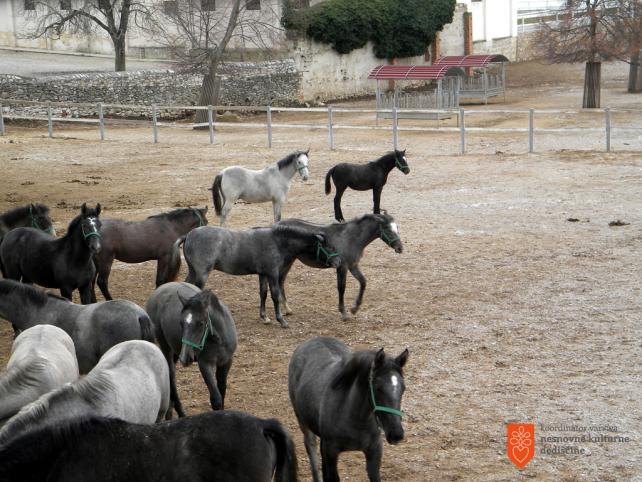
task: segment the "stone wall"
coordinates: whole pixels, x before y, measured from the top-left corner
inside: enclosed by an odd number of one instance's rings
[[[202,81],[202,75],[183,74],[168,70],[71,74],[34,78],[27,78],[10,75],[0,75],[0,99],[13,99],[43,102],[96,103],[152,106],[151,104],[185,106],[196,105]],[[300,97],[301,74],[295,71],[293,61],[267,61],[259,64],[224,64],[219,105],[295,105]],[[126,117],[149,117],[149,109],[128,108],[110,108],[105,114]],[[77,117],[97,115],[94,107],[74,107],[66,110],[65,114]],[[162,112],[162,117],[181,117],[185,112]],[[38,115],[47,109],[28,108],[28,112],[34,112]],[[64,111],[59,108],[53,111],[58,115]]]

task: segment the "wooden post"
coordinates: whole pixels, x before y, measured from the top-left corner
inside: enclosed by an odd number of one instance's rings
[[[1,103],[0,105],[0,136],[4,136],[5,134],[5,130],[3,114],[3,107]]]
[[[213,107],[212,105],[208,105],[208,120],[209,134],[210,144],[214,144],[214,136],[213,115]]]
[[[51,105],[47,107],[48,127],[48,132],[49,138],[53,138],[53,127],[52,114],[52,110]]]
[[[533,130],[534,118],[534,109],[530,108],[532,109],[529,109],[528,126],[528,137],[529,153],[533,153],[534,151],[534,134]]]
[[[334,150],[333,128],[333,115],[332,108],[330,105],[327,110],[328,110],[328,139],[329,145],[331,150]]]
[[[158,142],[158,136],[157,115],[157,108],[155,104],[153,104],[152,107],[152,112],[153,132],[153,142],[156,143]]]
[[[460,154],[463,155],[465,154],[465,115],[464,108],[460,108],[459,111],[459,116],[460,138]]]
[[[398,133],[397,129],[398,125],[397,106],[393,106],[393,141],[394,149],[397,150],[398,146]]]
[[[606,152],[610,152],[611,150],[611,121],[610,108],[606,108],[605,111],[605,126],[606,148]]]
[[[268,147],[272,148],[272,126],[271,107],[267,106],[267,119],[268,139]]]
[[[104,134],[104,122],[103,105],[102,103],[98,103],[98,107],[99,125],[100,137],[101,141],[104,140],[105,135]]]

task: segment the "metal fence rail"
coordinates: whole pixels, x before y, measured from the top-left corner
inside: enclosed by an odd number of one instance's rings
[[[142,121],[151,124],[153,143],[159,143],[159,128],[177,128],[190,129],[208,127],[210,145],[215,143],[215,127],[247,128],[266,129],[268,147],[273,147],[273,129],[307,129],[328,130],[328,144],[331,150],[335,148],[334,129],[349,129],[384,131],[391,131],[393,147],[397,148],[400,132],[458,132],[460,139],[460,154],[466,154],[466,133],[527,133],[528,152],[534,152],[535,133],[603,133],[605,152],[610,152],[613,128],[611,124],[611,112],[639,112],[633,109],[593,109],[586,111],[555,109],[491,109],[485,110],[445,109],[360,109],[335,107],[313,108],[297,108],[262,106],[175,106],[155,105],[149,106],[113,104],[104,104],[42,103],[27,101],[2,99],[5,104],[47,107],[47,117],[22,115],[4,114],[2,104],[0,104],[0,135],[6,135],[5,119],[40,121],[47,123],[49,137],[53,137],[54,122],[62,122],[98,124],[100,141],[105,139],[105,123],[104,110],[122,108],[129,109],[146,110],[150,112],[151,121]],[[603,123],[601,127],[571,127],[557,128],[535,127],[534,114],[555,114],[576,115],[586,112],[603,114]],[[465,118],[481,114],[520,115],[527,116],[527,127],[467,127]],[[400,114],[410,113],[429,114],[453,117],[457,119],[457,127],[399,125]],[[183,111],[207,110],[209,122],[180,124],[173,122],[162,122],[157,119],[159,110],[168,111],[176,110]],[[386,115],[392,119],[391,125],[348,125],[335,123],[336,113],[367,114]],[[273,113],[295,112],[324,113],[327,121],[321,123],[275,123],[272,118]],[[265,112],[265,122],[226,122],[216,121],[216,110],[256,112]],[[77,107],[94,107],[98,113],[97,118],[52,117],[52,106]],[[642,133],[642,128],[617,127],[617,131],[629,131]]]

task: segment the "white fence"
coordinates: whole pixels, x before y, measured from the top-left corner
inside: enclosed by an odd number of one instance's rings
[[[261,106],[128,106],[111,104],[107,105],[100,104],[96,105],[98,114],[97,118],[85,118],[53,117],[52,106],[87,106],[87,104],[47,104],[47,117],[23,115],[4,114],[0,103],[0,135],[6,135],[5,120],[20,120],[41,121],[47,123],[49,137],[53,137],[55,122],[72,122],[90,124],[97,124],[100,141],[105,139],[106,120],[103,114],[105,108],[123,108],[148,109],[151,115],[151,120],[142,122],[151,128],[151,136],[154,143],[159,143],[159,128],[207,128],[209,135],[209,143],[214,144],[216,134],[215,127],[246,128],[265,129],[268,147],[272,147],[274,128],[299,129],[318,129],[327,131],[327,141],[330,149],[335,149],[334,130],[351,129],[390,131],[392,147],[397,148],[400,132],[420,132],[459,133],[459,154],[466,154],[467,133],[507,133],[523,135],[528,147],[528,152],[534,152],[536,133],[568,133],[583,137],[590,135],[592,139],[600,135],[603,140],[604,150],[610,153],[612,136],[611,113],[616,112],[640,113],[636,110],[616,109],[564,110],[556,109],[501,109],[404,109],[363,109],[328,107],[322,108],[293,108]],[[557,128],[535,127],[534,120],[535,114],[542,114],[550,116],[555,114],[576,115],[587,112],[602,115],[601,127],[569,127]],[[517,114],[526,116],[528,121],[527,127],[467,127],[467,119],[482,114],[499,114],[509,116]],[[206,110],[208,114],[208,122],[199,124],[188,123],[182,124],[159,122],[158,117],[159,110],[168,111],[174,110],[189,111]],[[457,127],[442,126],[438,120],[435,126],[417,125],[398,125],[401,114],[431,114],[443,117],[456,117]],[[373,117],[387,115],[393,120],[390,125],[342,124],[335,123],[334,116],[339,113],[361,114],[370,112]],[[276,112],[294,112],[323,113],[327,122],[315,124],[290,122],[286,123],[274,123],[271,115]],[[216,117],[216,110],[236,111],[265,112],[265,122],[217,122]],[[43,107],[41,103],[4,99],[0,102]],[[618,127],[616,131],[642,133],[642,127]]]

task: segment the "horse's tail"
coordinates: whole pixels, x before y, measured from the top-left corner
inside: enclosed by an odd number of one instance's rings
[[[221,189],[222,174],[218,174],[215,178],[211,189],[213,201],[216,213],[219,217],[221,215],[222,207],[224,200],[224,195]]]
[[[141,334],[141,339],[147,341],[154,343],[156,339],[155,338],[153,325],[151,319],[147,313],[145,312],[139,314],[138,320],[140,326]]]
[[[180,245],[184,243],[186,235],[185,235],[178,238],[174,243],[170,249],[170,255],[167,267],[166,278],[165,282],[175,281],[177,278],[180,270],[181,264]]]
[[[331,190],[331,185],[330,180],[332,176],[334,170],[336,166],[333,166],[328,172],[325,177],[325,193],[326,195],[330,194]]]
[[[274,478],[275,482],[295,482],[298,480],[297,469],[297,459],[294,444],[290,436],[277,419],[269,419],[263,421],[263,433],[273,441],[275,445],[277,454],[276,469]]]

